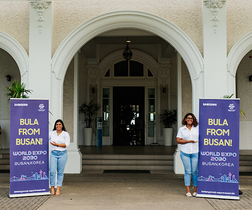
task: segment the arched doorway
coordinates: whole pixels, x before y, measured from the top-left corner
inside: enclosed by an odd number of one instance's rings
[[[10,86],[14,80],[21,80],[21,82],[25,83],[27,88],[28,74],[28,57],[26,52],[22,46],[12,37],[4,32],[0,31],[0,64],[1,62],[0,71],[0,81],[1,85],[0,90],[1,90],[0,97],[1,99],[0,104],[1,110],[0,119],[0,123],[2,131],[1,137],[2,145],[4,149],[8,149],[10,144],[9,140],[10,128],[10,109],[9,104],[7,100],[6,93],[6,87]],[[11,80],[7,81],[6,77],[7,75],[11,76]]]
[[[251,102],[251,96],[250,98],[251,88],[251,83],[249,80],[249,76],[251,75],[252,59],[252,31],[240,39],[232,48],[229,53],[228,58],[228,64],[229,80],[229,85],[230,95],[233,94],[238,98],[240,98],[240,109],[245,112],[245,117],[240,117],[240,149],[245,150],[252,149],[251,145],[250,130],[252,123],[252,115],[250,106]]]
[[[227,62],[228,67],[227,71],[229,72],[228,83],[229,87],[228,90],[233,91],[228,94],[235,94],[236,96],[235,77],[236,73],[239,65],[241,61],[244,57],[252,48],[252,32],[250,32],[243,37],[233,46],[228,55]]]
[[[250,132],[252,124],[252,112],[251,107],[252,99],[251,101],[252,95],[252,90],[250,78],[251,74],[252,60],[251,55],[252,57],[252,50],[251,50],[244,56],[239,65],[236,74],[236,97],[241,99],[240,100],[240,110],[241,110],[245,113],[245,117],[241,116],[240,119],[240,148],[241,150],[245,150],[252,149],[251,140],[250,136],[251,136]]]
[[[203,67],[202,57],[198,49],[192,41],[184,32],[174,25],[166,20],[154,15],[142,12],[128,11],[122,11],[118,12],[113,12],[101,15],[90,20],[81,25],[72,32],[61,44],[53,57],[52,64],[52,87],[53,91],[51,97],[51,106],[55,116],[63,116],[63,100],[62,87],[67,67],[79,48],[93,38],[105,32],[117,29],[125,29],[129,28],[134,29],[138,29],[153,33],[172,45],[181,55],[185,62],[188,68],[192,86],[192,94],[193,110],[196,111],[198,106],[197,99],[203,96],[203,88],[201,88],[203,79],[200,73]],[[75,136],[73,144],[76,149],[78,136]],[[77,108],[75,108],[74,116],[77,116]],[[78,122],[78,117],[75,117],[74,122]],[[59,106],[55,107],[56,101]],[[51,120],[54,121],[53,116]]]
[[[100,34],[112,30],[122,28],[134,28],[149,31],[159,36],[172,45],[180,54],[184,60],[189,70],[193,88],[193,104],[196,99],[203,95],[201,88],[195,88],[199,85],[201,85],[201,80],[200,73],[203,68],[203,59],[198,49],[191,39],[180,29],[168,21],[155,15],[143,12],[129,11],[120,11],[118,12],[112,12],[98,16],[84,23],[75,29],[61,44],[54,54],[52,61],[52,87],[57,89],[61,94],[59,95],[52,93],[52,100],[60,101],[60,108],[54,111],[60,116],[62,116],[63,96],[61,89],[66,71],[69,64],[72,59],[81,46],[82,46],[90,40]],[[196,101],[192,109],[197,110]]]

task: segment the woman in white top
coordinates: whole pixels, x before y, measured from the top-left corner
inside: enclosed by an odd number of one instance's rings
[[[177,143],[181,145],[180,150],[180,156],[182,160],[184,166],[185,172],[184,178],[186,190],[186,194],[187,198],[192,196],[190,192],[190,187],[191,175],[193,179],[193,184],[194,188],[193,192],[193,196],[196,196],[197,192],[197,188],[198,168],[198,151],[199,153],[198,144],[199,133],[198,126],[198,122],[196,118],[192,113],[187,113],[189,114],[186,114],[182,122],[183,127],[180,128],[177,135]]]
[[[68,133],[65,128],[64,124],[62,120],[58,119],[55,123],[54,128],[49,134],[49,138],[51,146],[50,164],[49,168],[50,174],[51,196],[55,194],[55,182],[56,170],[57,172],[57,186],[56,195],[59,196],[60,194],[60,189],[62,185],[64,174],[64,170],[67,160],[68,157],[67,152],[67,148],[70,144],[70,137]]]

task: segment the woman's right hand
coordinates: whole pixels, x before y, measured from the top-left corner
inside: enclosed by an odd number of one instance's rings
[[[191,140],[190,139],[190,143],[197,143],[199,141]]]
[[[177,143],[180,144],[194,143],[197,143],[199,141],[191,140],[183,140],[182,138],[178,138],[177,136]]]

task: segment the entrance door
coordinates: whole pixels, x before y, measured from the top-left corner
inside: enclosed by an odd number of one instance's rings
[[[124,146],[142,146],[145,144],[144,131],[144,87],[114,87],[113,90],[113,145]]]

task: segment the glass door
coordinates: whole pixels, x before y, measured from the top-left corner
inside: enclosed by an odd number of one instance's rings
[[[144,87],[114,87],[113,90],[113,145],[128,146],[142,146],[145,144],[144,131]]]

